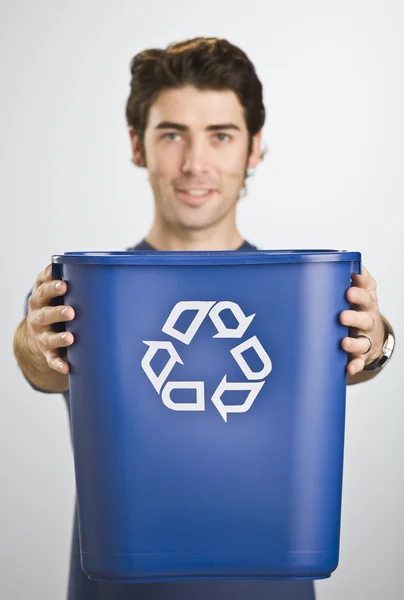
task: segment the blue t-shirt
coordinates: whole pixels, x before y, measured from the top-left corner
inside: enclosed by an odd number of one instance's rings
[[[309,580],[284,581],[248,580],[214,580],[171,582],[133,583],[110,583],[90,581],[81,568],[77,513],[75,509],[68,589],[68,600],[315,600],[314,583]],[[133,251],[156,250],[144,240],[135,246],[126,250]],[[256,250],[256,247],[245,241],[237,250]],[[63,393],[69,413],[70,413],[69,392]],[[26,298],[25,309],[25,315],[28,311],[28,301],[31,291]],[[29,383],[35,390],[44,392],[30,382]]]

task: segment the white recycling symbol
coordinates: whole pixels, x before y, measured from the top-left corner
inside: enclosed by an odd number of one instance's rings
[[[240,339],[246,332],[256,314],[246,316],[237,303],[229,301],[181,301],[175,305],[162,328],[162,332],[183,343],[189,345],[205,319],[209,316],[217,331],[213,338],[235,338]],[[226,423],[229,413],[243,413],[248,411],[257,397],[265,382],[265,379],[272,370],[272,362],[257,336],[253,336],[229,350],[243,373],[247,380],[239,382],[227,382],[227,375],[224,376],[210,399]],[[167,408],[176,411],[205,411],[205,385],[203,381],[167,381],[170,374],[176,364],[184,364],[179,354],[171,341],[142,341],[148,348],[141,362],[141,366],[154,387],[161,396],[162,401]],[[249,391],[243,404],[228,405],[223,403],[222,396],[225,391]],[[171,397],[171,392],[177,389],[189,389],[195,391],[195,401],[186,403],[182,402],[175,403]],[[158,376],[151,366],[151,361],[160,350],[168,351],[169,359]],[[185,333],[180,331],[174,327],[182,314],[189,310],[197,312]],[[262,364],[261,370],[257,371],[252,370],[242,354],[250,348],[254,350]],[[223,310],[230,310],[237,321],[237,328],[227,328],[220,315]]]

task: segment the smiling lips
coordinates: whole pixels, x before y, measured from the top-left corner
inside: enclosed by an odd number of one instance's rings
[[[176,192],[179,198],[185,203],[193,206],[202,204],[214,194],[215,190],[211,188],[189,188],[185,189],[177,189]]]

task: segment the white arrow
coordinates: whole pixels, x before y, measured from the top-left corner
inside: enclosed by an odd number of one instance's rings
[[[252,383],[246,382],[227,382],[226,374],[215,391],[211,399],[225,422],[227,422],[227,415],[230,413],[240,413],[247,412],[251,407],[253,403],[265,382],[265,381]],[[221,397],[226,390],[250,390],[250,391],[244,403],[240,405],[226,405],[222,402]]]
[[[181,301],[175,305],[162,329],[163,332],[188,345],[191,341],[211,308],[215,303],[215,301]],[[198,311],[185,333],[180,332],[174,327],[177,321],[185,310],[196,310]]]
[[[209,315],[218,332],[217,334],[212,337],[217,338],[241,338],[249,326],[255,316],[255,313],[247,317],[238,304],[230,301],[221,301],[216,304],[209,313]],[[226,309],[230,309],[238,322],[238,325],[236,329],[228,329],[223,322],[219,315],[221,311]]]
[[[142,360],[141,365],[157,392],[159,393],[171,371],[177,362],[182,365],[184,364],[172,343],[171,342],[157,341],[142,341],[149,347]],[[171,356],[158,377],[155,372],[154,372],[150,364],[155,355],[160,350],[167,350]]]
[[[162,392],[162,402],[169,408],[176,411],[205,411],[204,381],[197,381],[195,382],[189,381],[187,382],[168,382]],[[188,403],[177,403],[172,400],[170,396],[172,389],[196,389],[196,402]]]
[[[245,375],[250,380],[256,380],[265,378],[272,370],[272,363],[267,353],[256,336],[254,336],[234,348],[230,351],[233,356]],[[253,347],[263,364],[263,368],[258,372],[252,371],[242,355],[243,351]]]

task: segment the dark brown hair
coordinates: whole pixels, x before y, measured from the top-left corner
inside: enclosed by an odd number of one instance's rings
[[[252,137],[263,127],[265,120],[265,111],[262,95],[262,85],[257,75],[253,64],[242,50],[224,39],[199,37],[168,45],[167,49],[147,49],[137,54],[131,61],[130,68],[132,76],[130,93],[126,107],[126,118],[128,126],[132,126],[140,140],[143,142],[150,107],[163,90],[192,85],[201,90],[233,90],[244,109],[244,115],[249,135],[248,156],[252,146]]]

